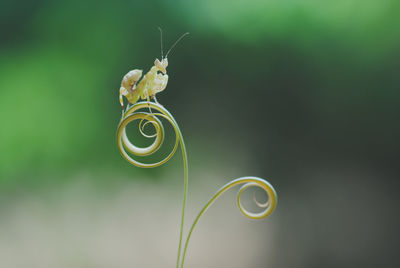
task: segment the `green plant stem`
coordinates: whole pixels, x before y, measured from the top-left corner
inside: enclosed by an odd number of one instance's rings
[[[184,169],[184,186],[182,210],[177,259],[176,268],[179,268],[179,265],[181,256],[183,236],[184,222],[187,199],[188,183],[188,164],[186,148],[184,142],[183,136],[176,121],[170,113],[161,105],[151,102],[140,102],[128,107],[126,111],[122,113],[122,117],[117,130],[117,143],[120,153],[127,161],[136,166],[144,168],[151,168],[159,166],[165,163],[173,156],[176,151],[178,144],[180,145],[183,159]],[[164,118],[172,125],[176,136],[175,145],[166,158],[154,163],[142,163],[132,158],[128,153],[138,156],[146,156],[152,154],[160,148],[164,139],[164,129],[161,122],[157,117],[158,116]],[[130,143],[130,142],[126,136],[125,129],[128,124],[135,120],[140,120],[139,129],[141,134],[146,137],[155,137],[153,144],[145,148],[139,148]],[[146,135],[141,127],[146,125],[148,123],[152,123],[156,131],[155,135]],[[159,112],[155,113],[140,112],[141,109],[146,109],[149,108]],[[142,125],[143,120],[148,122]]]
[[[188,164],[186,148],[184,142],[183,137],[179,128],[177,124],[176,125],[177,131],[179,132],[180,140],[180,144],[182,153],[184,168],[184,192],[182,209],[181,216],[181,222],[179,239],[178,252],[177,259],[176,268],[179,268],[179,264],[181,253],[182,244],[183,236],[184,221],[186,206],[187,199],[188,183]]]
[[[277,198],[276,193],[273,187],[266,181],[262,179],[255,177],[243,177],[234,180],[228,183],[218,190],[204,206],[198,214],[193,223],[191,227],[186,240],[182,257],[181,268],[184,268],[184,263],[189,242],[194,229],[198,222],[200,218],[213,203],[224,193],[230,189],[238,185],[244,184],[240,190],[237,197],[237,201],[240,209],[243,214],[248,217],[254,219],[259,219],[264,218],[268,216],[272,213],[276,206],[277,202]],[[240,202],[241,195],[243,191],[247,188],[253,186],[262,187],[265,190],[269,197],[267,209],[260,213],[251,213],[244,209],[243,208]]]
[[[182,134],[177,123],[171,114],[161,105],[151,102],[140,102],[128,107],[126,111],[122,113],[122,117],[117,130],[117,145],[122,156],[130,163],[136,166],[144,168],[151,168],[159,166],[167,162],[175,153],[179,144],[181,148],[184,168],[184,184],[183,201],[179,237],[178,250],[176,268],[183,268],[189,242],[194,229],[200,218],[213,203],[226,191],[238,185],[243,184],[237,195],[237,203],[240,210],[244,215],[252,219],[261,219],[269,216],[276,207],[277,199],[276,193],[273,187],[266,181],[257,177],[244,177],[231,181],[218,190],[214,196],[205,204],[195,219],[190,229],[182,253],[182,248],[184,224],[188,187],[188,164],[187,153]],[[147,156],[152,154],[158,150],[162,145],[164,140],[164,129],[162,123],[158,117],[166,119],[172,126],[174,130],[176,138],[174,147],[168,155],[159,161],[154,163],[144,163],[132,158],[130,154],[137,156]],[[255,203],[264,210],[258,213],[253,213],[245,210],[240,200],[243,192],[248,188],[254,186],[262,188],[268,194],[268,203],[261,204],[254,199]],[[147,138],[154,138],[153,143],[145,148],[137,147],[130,142],[126,134],[126,127],[131,121],[140,120],[139,125],[139,130],[142,135]],[[146,134],[143,127],[148,124],[154,125],[155,134]],[[141,111],[144,109],[150,109],[150,113]]]

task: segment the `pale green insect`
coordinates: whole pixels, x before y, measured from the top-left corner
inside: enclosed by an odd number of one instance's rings
[[[156,94],[162,91],[166,88],[168,81],[168,77],[166,69],[168,65],[168,61],[167,57],[170,52],[175,45],[185,36],[190,33],[183,34],[171,47],[168,51],[164,58],[163,56],[162,37],[162,32],[161,28],[159,28],[161,35],[161,62],[157,57],[154,63],[150,70],[145,74],[141,80],[140,79],[142,75],[142,70],[136,69],[129,71],[123,78],[121,83],[119,99],[123,111],[125,107],[123,100],[123,96],[125,96],[129,102],[129,103],[134,104],[140,99],[145,99],[149,103],[151,98],[153,98],[157,104]],[[139,79],[141,81],[138,83]]]

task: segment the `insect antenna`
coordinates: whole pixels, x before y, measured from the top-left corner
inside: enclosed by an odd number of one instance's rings
[[[189,32],[187,32],[185,33],[180,37],[177,39],[177,40],[171,47],[168,51],[165,57],[166,59],[167,57],[170,52],[176,45],[181,39],[184,39],[182,38],[189,34]]]
[[[165,58],[163,56],[163,35],[162,30],[159,26],[158,28],[160,32],[160,37],[161,51],[161,59]]]

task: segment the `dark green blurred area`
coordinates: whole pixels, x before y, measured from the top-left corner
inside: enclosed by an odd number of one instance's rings
[[[400,129],[399,124],[400,106],[400,2],[396,0],[366,1],[359,0],[335,1],[233,1],[223,0],[183,1],[20,1],[2,0],[0,8],[0,122],[0,188],[11,189],[16,185],[39,184],[44,180],[61,181],[82,169],[124,173],[157,174],[156,179],[163,175],[161,171],[135,170],[121,158],[116,147],[115,134],[120,115],[118,91],[122,76],[132,69],[143,69],[146,73],[160,53],[159,26],[164,29],[164,47],[168,48],[183,32],[191,32],[170,54],[168,72],[170,79],[167,89],[157,98],[176,117],[188,145],[189,156],[199,168],[215,168],[218,161],[210,163],[207,159],[231,161],[233,166],[245,162],[243,172],[270,178],[282,200],[297,199],[295,191],[313,183],[310,174],[320,174],[319,182],[322,187],[328,183],[327,174],[344,178],[343,183],[357,183],[355,177],[378,183],[383,196],[396,195]],[[395,246],[389,241],[384,256],[389,259]],[[306,267],[322,267],[325,260],[321,257]],[[310,197],[305,201],[314,204],[319,201]],[[398,223],[398,217],[392,216],[391,223]],[[384,223],[377,228],[391,229]]]
[[[191,36],[178,45],[170,57],[170,81],[168,89],[158,97],[184,125],[185,134],[208,138],[212,142],[225,136],[252,146],[256,159],[263,161],[268,156],[275,166],[282,162],[278,155],[297,153],[299,146],[310,158],[321,152],[327,157],[365,158],[387,164],[398,150],[399,60],[399,1],[341,1],[329,4],[321,1],[269,1],[233,1],[192,1],[116,1],[112,3],[99,1],[66,1],[62,2],[40,1],[3,1],[1,11],[1,123],[1,181],[18,180],[32,173],[108,163],[120,160],[116,152],[113,137],[120,112],[117,97],[121,77],[131,68],[140,68],[147,71],[159,53],[159,38],[157,26],[164,27],[166,48],[183,32],[190,31]],[[250,135],[258,140],[256,144],[249,142]],[[201,133],[203,128],[211,128],[213,132]]]

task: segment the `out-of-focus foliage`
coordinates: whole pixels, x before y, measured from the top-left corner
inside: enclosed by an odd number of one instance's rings
[[[375,120],[380,114],[390,119],[397,110],[398,82],[399,6],[398,1],[274,1],[113,1],[73,1],[60,2],[44,1],[3,1],[1,10],[0,81],[0,105],[2,128],[0,135],[1,153],[0,166],[1,181],[37,170],[94,164],[87,159],[95,158],[95,162],[108,161],[116,155],[112,142],[113,130],[118,119],[117,90],[122,75],[131,68],[148,69],[159,52],[158,24],[164,28],[167,48],[181,32],[189,31],[193,34],[173,51],[170,58],[171,81],[162,99],[189,117],[198,118],[201,111],[203,118],[218,110],[235,111],[238,106],[242,107],[237,123],[241,124],[255,113],[258,121],[262,121],[279,131],[285,123],[293,136],[310,135],[301,128],[313,128],[317,135],[331,135],[328,139],[337,139],[341,132],[348,132],[354,125],[368,128],[366,136],[385,127],[381,120]],[[325,123],[338,119],[351,121],[332,129],[331,133],[324,132]],[[376,141],[375,137],[357,137],[366,140],[364,144]],[[202,127],[193,124],[189,126],[194,132]],[[281,117],[274,117],[273,112],[281,113]],[[384,134],[392,143],[391,134]],[[219,122],[209,122],[213,128]],[[203,103],[210,109],[199,108]],[[236,126],[233,118],[229,126]],[[376,126],[370,128],[371,119]],[[300,118],[292,120],[293,114]]]
[[[258,0],[248,1],[244,0],[234,1],[225,0],[215,1],[211,0],[195,1],[165,1],[165,8],[171,12],[182,16],[188,24],[192,25],[206,33],[211,31],[228,37],[240,42],[253,44],[266,38],[277,37],[289,39],[298,44],[309,45],[324,37],[341,38],[343,43],[353,44],[363,49],[375,51],[383,49],[375,47],[378,42],[381,46],[394,48],[393,39],[397,39],[399,20],[397,14],[399,6],[398,1],[388,0],[379,1],[343,0],[330,2],[315,0],[308,0],[304,1],[292,0],[281,1],[277,0]]]

